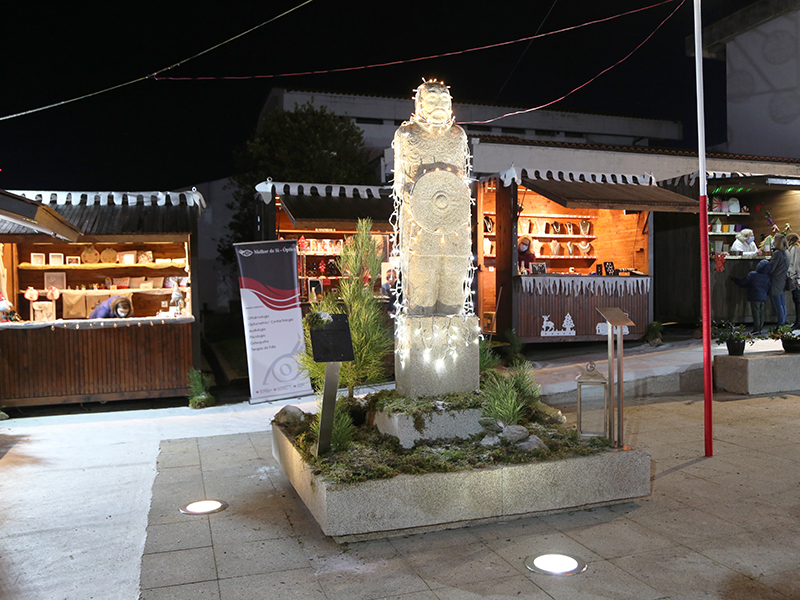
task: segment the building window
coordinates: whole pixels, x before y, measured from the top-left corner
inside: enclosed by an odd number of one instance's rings
[[[577,132],[565,132],[565,137],[568,138],[574,138],[583,139],[584,137],[585,136],[581,133]]]
[[[524,135],[526,131],[524,128],[510,127],[502,127],[501,129],[502,133],[507,134],[520,135]]]
[[[356,117],[355,122],[358,124],[366,124],[379,125],[383,125],[383,119],[376,118]]]
[[[485,132],[491,132],[492,130],[491,126],[481,125],[470,124],[466,126],[466,129],[470,131]]]
[[[553,130],[536,129],[534,133],[538,136],[544,136],[553,137],[557,136],[558,132]]]

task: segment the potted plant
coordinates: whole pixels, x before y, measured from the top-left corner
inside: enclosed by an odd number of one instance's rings
[[[712,322],[711,332],[719,344],[726,343],[730,355],[737,356],[743,355],[746,342],[753,344],[756,338],[750,333],[745,333],[745,325],[739,324],[735,324],[729,321]]]
[[[793,329],[790,325],[785,325],[772,330],[770,334],[769,334],[772,339],[777,339],[781,340],[785,352],[794,353],[800,352],[800,329]]]

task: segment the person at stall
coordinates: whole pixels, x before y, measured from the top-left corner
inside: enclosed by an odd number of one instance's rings
[[[123,296],[117,295],[107,299],[98,305],[91,313],[89,319],[115,318],[124,318],[133,316],[133,308],[129,299]]]
[[[741,287],[747,288],[747,300],[749,301],[754,324],[752,333],[757,334],[761,333],[764,326],[765,314],[765,305],[770,287],[770,272],[771,266],[770,261],[763,259],[757,265],[755,270],[750,272],[742,279],[731,277],[732,281]]]
[[[523,236],[519,238],[518,245],[518,264],[521,270],[523,270],[527,273],[530,268],[531,263],[535,262],[536,258],[532,248],[532,239],[528,236]]]
[[[756,246],[754,234],[753,230],[749,229],[744,229],[736,234],[736,238],[731,247],[732,252],[738,251],[742,253],[742,256],[749,257],[757,256],[762,254],[762,251]]]
[[[785,249],[785,236],[780,233],[776,233],[773,239],[773,248],[771,260],[770,281],[770,287],[769,294],[775,311],[778,327],[784,326],[786,322],[786,316],[785,293],[788,270],[788,258]]]
[[[396,298],[397,272],[395,268],[389,268],[385,274],[385,281],[381,287],[382,295],[389,299],[388,310],[391,314],[394,314]]]
[[[791,292],[795,310],[795,321],[792,329],[800,329],[800,286],[797,285],[800,280],[800,236],[795,233],[790,233],[786,236],[788,261],[788,277],[793,281],[793,288]]]

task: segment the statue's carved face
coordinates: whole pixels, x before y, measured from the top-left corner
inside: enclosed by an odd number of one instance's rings
[[[450,120],[452,116],[452,101],[448,88],[440,84],[424,84],[417,90],[416,101],[416,115],[424,122],[435,124],[443,124]]]

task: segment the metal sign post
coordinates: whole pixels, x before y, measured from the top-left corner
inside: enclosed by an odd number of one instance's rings
[[[327,363],[326,368],[320,417],[319,437],[313,453],[317,456],[330,451],[340,367],[342,361],[354,361],[354,355],[350,330],[347,315],[325,315],[331,319],[321,326],[311,329],[310,334],[314,361]]]
[[[623,436],[623,410],[624,402],[623,389],[624,385],[623,374],[623,327],[636,325],[621,309],[616,307],[597,308],[597,310],[606,321],[608,326],[608,383],[610,399],[608,406],[606,435],[613,447],[624,447]],[[614,343],[614,333],[615,327],[617,332],[616,381],[616,391],[614,367],[615,362]],[[616,409],[616,436],[614,414]]]

